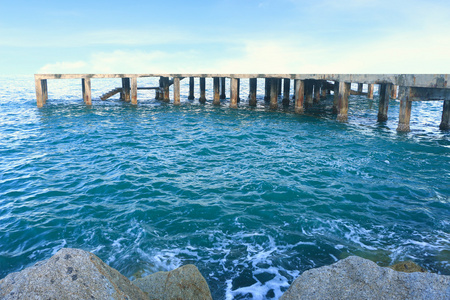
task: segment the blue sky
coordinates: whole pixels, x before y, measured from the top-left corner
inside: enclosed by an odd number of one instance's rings
[[[0,74],[67,73],[155,73],[159,72],[218,73],[450,73],[450,1],[358,0],[330,1],[281,0],[163,1],[44,1],[0,0]]]

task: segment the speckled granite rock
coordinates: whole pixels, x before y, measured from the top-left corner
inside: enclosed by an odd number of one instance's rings
[[[10,274],[0,281],[0,299],[131,299],[149,299],[144,293],[116,270],[106,265],[103,261],[93,254],[82,250],[76,249],[64,248],[59,251],[49,259],[38,263],[33,266],[18,272]]]
[[[411,261],[403,261],[405,262],[400,262],[388,267],[396,271],[403,272],[407,273],[420,272],[426,273],[427,271],[425,269]]]
[[[283,294],[280,300],[306,299],[419,299],[450,299],[450,276],[446,276],[429,273],[408,273],[398,272],[388,268],[380,267],[373,262],[356,256],[351,256],[332,265],[306,271],[294,281],[290,288]]]
[[[203,299],[207,300],[212,299],[210,291],[205,279],[194,265],[186,265],[169,272],[158,272],[132,282],[143,291],[147,293],[150,299],[158,299],[173,300],[177,299],[190,300],[203,300]]]

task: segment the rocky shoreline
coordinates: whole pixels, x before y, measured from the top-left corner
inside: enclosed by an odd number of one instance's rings
[[[19,272],[10,274],[0,281],[0,299],[146,299],[212,299],[206,280],[194,265],[186,265],[169,272],[159,272],[131,282],[116,270],[110,267],[94,254],[78,249],[64,248],[47,260],[40,262]],[[355,256],[351,256],[332,265],[306,271],[295,280],[287,291],[281,296],[280,300],[307,299],[450,299],[450,276],[427,273],[419,267],[406,263],[398,266],[414,273],[399,272],[389,268],[380,267],[371,261]]]

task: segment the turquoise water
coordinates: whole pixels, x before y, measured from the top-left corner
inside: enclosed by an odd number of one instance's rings
[[[245,97],[248,93],[247,81],[242,80],[241,109],[229,109],[226,101],[219,107],[187,100],[187,80],[183,81],[181,107],[154,101],[152,92],[139,92],[139,107],[113,100],[102,102],[96,99],[101,93],[119,85],[119,80],[93,80],[93,107],[86,107],[80,100],[81,87],[79,81],[49,81],[49,102],[43,109],[36,109],[33,77],[1,77],[0,97],[0,278],[47,258],[63,247],[75,247],[91,251],[130,279],[189,263],[195,264],[206,278],[215,299],[277,299],[300,273],[308,269],[329,264],[349,255],[361,255],[384,265],[409,258],[435,272],[450,275],[450,134],[439,131],[442,102],[414,103],[410,134],[397,134],[398,101],[390,101],[389,120],[386,124],[376,124],[377,96],[373,102],[362,96],[350,96],[349,124],[339,124],[331,113],[332,95],[301,117],[290,110],[268,111],[260,98],[257,109],[249,109]],[[207,80],[207,96],[211,99],[212,82]],[[259,98],[263,95],[263,84],[259,81]],[[140,80],[139,84],[153,85],[150,80]]]

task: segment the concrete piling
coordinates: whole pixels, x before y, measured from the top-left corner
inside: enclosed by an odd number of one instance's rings
[[[440,130],[450,130],[450,100],[445,100],[443,106],[442,118],[441,121],[440,126]]]
[[[174,105],[179,105],[181,104],[180,99],[180,79],[179,77],[175,77],[173,78],[174,82],[174,88],[173,86],[174,95]]]
[[[238,83],[237,90],[237,102],[240,103],[240,78],[237,78],[237,85]]]
[[[313,90],[314,88],[313,97],[313,103],[317,104],[318,103],[320,102],[320,92],[321,82],[319,81],[314,81],[314,85]]]
[[[398,86],[397,85],[393,85],[391,88],[391,98],[393,99],[397,99],[398,95],[397,94],[397,90]]]
[[[320,90],[321,88],[321,98],[324,99],[327,97],[328,90],[327,89],[327,81],[321,81]]]
[[[282,84],[282,80],[280,77],[277,82],[278,97],[279,95],[280,97],[282,93],[281,88]]]
[[[270,97],[270,88],[271,80],[269,78],[265,78],[265,94],[264,99],[265,101],[269,101]]]
[[[374,84],[368,84],[368,89],[367,98],[369,99],[373,99],[374,88]]]
[[[189,93],[188,100],[193,100],[195,99],[194,94],[194,85],[195,85],[194,81],[194,77],[189,77]]]
[[[137,105],[137,77],[132,77],[130,78],[131,94],[131,104],[136,105]]]
[[[213,94],[214,92],[213,101],[213,105],[220,105],[220,78],[218,77],[214,77],[213,80]]]
[[[400,102],[399,113],[399,121],[397,129],[397,131],[402,132],[409,132],[410,130],[410,123],[411,109],[412,103],[410,98],[411,92],[412,87],[400,86],[399,91],[399,98]]]
[[[304,82],[303,80],[295,79],[295,83],[294,85],[295,89],[294,93],[295,97],[295,113],[302,114],[304,111]]]
[[[313,84],[312,80],[305,80],[305,100],[304,105],[306,109],[312,107],[313,103]]]
[[[91,90],[91,83],[90,78],[82,78],[82,96],[84,101],[86,105],[92,105]]]
[[[358,91],[357,89],[358,95],[364,94],[363,93],[363,83],[358,83]]]
[[[36,79],[35,80],[35,89],[36,93],[37,107],[40,108],[45,104],[45,101],[43,96],[43,92],[42,81],[44,80]]]
[[[169,77],[164,77],[164,82],[163,86],[164,90],[164,94],[163,101],[166,102],[170,102],[170,86]]]
[[[290,92],[290,79],[286,78],[284,79],[283,92],[283,98],[282,102],[283,106],[289,106],[290,98],[289,96]]]
[[[238,82],[237,78],[231,78],[230,95],[230,108],[237,108],[238,87]]]
[[[200,77],[200,95],[199,102],[203,104],[207,103],[206,102],[206,81],[205,77]]]
[[[132,101],[131,100],[130,93],[130,87],[131,89],[130,82],[130,78],[122,78],[122,85],[121,100],[128,102]],[[159,94],[158,93],[158,98],[154,98],[157,99],[159,98]]]
[[[335,81],[334,88],[334,96],[333,100],[332,113],[336,114],[338,113],[339,97],[339,82],[337,81]]]
[[[380,85],[379,96],[379,110],[377,118],[378,123],[379,122],[383,122],[387,121],[388,117],[387,115],[388,111],[389,101],[391,93],[391,84],[385,84],[385,83]]]
[[[271,85],[270,96],[270,109],[274,109],[273,110],[278,108],[278,85],[279,81],[277,78],[273,78],[272,77],[270,87]]]
[[[226,79],[225,77],[221,77],[221,78],[220,82],[221,81],[220,85],[221,87],[221,91],[220,98],[221,100],[226,99]]]
[[[256,96],[257,90],[257,78],[250,78],[249,81],[249,106],[255,107],[257,104]]]
[[[348,100],[350,92],[351,84],[352,83],[345,82],[341,82],[339,83],[338,104],[338,111],[337,120],[340,122],[347,122],[348,120]]]

